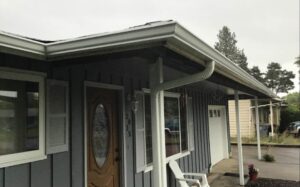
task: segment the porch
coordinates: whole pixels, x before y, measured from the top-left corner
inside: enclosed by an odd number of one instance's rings
[[[257,160],[256,150],[256,146],[243,146],[244,154],[244,173],[248,176],[248,165],[253,164],[259,169],[259,173],[258,177],[260,178],[275,179],[291,181],[300,181],[299,175],[300,175],[299,171],[300,161],[298,148],[288,148],[272,147],[272,153],[276,159],[276,163],[270,163],[263,161]],[[210,174],[208,178],[210,181],[210,186],[213,187],[225,186],[226,187],[236,187],[240,186],[239,183],[238,172],[239,174],[238,168],[237,147],[232,145],[232,157],[229,159],[225,159],[220,162],[213,167]],[[262,146],[262,154],[267,153],[267,148]]]

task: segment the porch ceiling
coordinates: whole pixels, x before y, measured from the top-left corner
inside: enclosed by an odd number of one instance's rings
[[[186,57],[198,64],[204,65],[209,61],[216,61],[215,72],[256,91],[268,97],[274,98],[278,97],[274,93],[265,86],[220,53],[214,49],[190,32],[175,21],[166,21],[164,22],[155,22],[115,32],[100,34],[53,42],[43,42],[38,40],[30,39],[2,32],[0,32],[0,52],[8,53],[48,61],[54,61],[78,57],[103,54],[111,54],[116,52],[127,51],[138,49],[147,48],[155,46],[163,46],[175,52],[176,53]],[[239,86],[234,89],[239,89]]]

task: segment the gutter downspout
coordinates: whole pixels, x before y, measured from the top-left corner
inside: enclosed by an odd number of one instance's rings
[[[166,162],[165,145],[164,122],[164,96],[163,91],[182,86],[202,81],[210,77],[214,71],[215,63],[214,61],[208,62],[206,68],[201,72],[188,76],[170,81],[166,82],[163,82],[162,77],[163,77],[162,70],[163,64],[162,59],[163,58],[159,57],[158,62],[158,68],[156,73],[158,72],[159,77],[156,81],[156,85],[151,88],[151,108],[152,130],[153,157],[153,175],[152,182],[153,186],[158,187],[167,187]]]

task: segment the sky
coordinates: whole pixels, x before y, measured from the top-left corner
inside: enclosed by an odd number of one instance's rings
[[[46,40],[56,40],[77,37],[85,35],[114,31],[149,22],[163,20],[175,20],[211,46],[215,44],[219,30],[225,25],[229,27],[236,34],[237,46],[245,51],[248,61],[250,67],[257,65],[261,70],[266,71],[267,64],[271,62],[279,62],[283,68],[293,72],[297,75],[294,81],[295,85],[295,89],[289,92],[299,91],[299,86],[297,68],[294,64],[295,59],[299,54],[299,16],[299,0],[149,0],[145,1],[139,0],[44,0],[0,0],[0,30],[30,37]]]

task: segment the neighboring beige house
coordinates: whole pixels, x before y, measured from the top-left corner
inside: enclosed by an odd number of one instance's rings
[[[247,99],[245,100],[239,100],[240,114],[240,123],[241,137],[245,137],[250,138],[254,137],[256,135],[255,112],[255,105],[254,100]],[[260,129],[262,129],[262,126],[269,124],[269,126],[272,122],[270,118],[270,105],[269,101],[264,100],[260,100],[258,104],[259,109],[259,113]],[[228,103],[229,116],[230,132],[230,137],[235,137],[237,136],[236,129],[236,121],[235,108],[235,104],[234,100],[229,100]],[[280,122],[280,106],[278,102],[272,103],[273,123],[274,128],[279,126]],[[261,133],[262,136],[265,133]],[[274,134],[276,132],[274,129]]]

